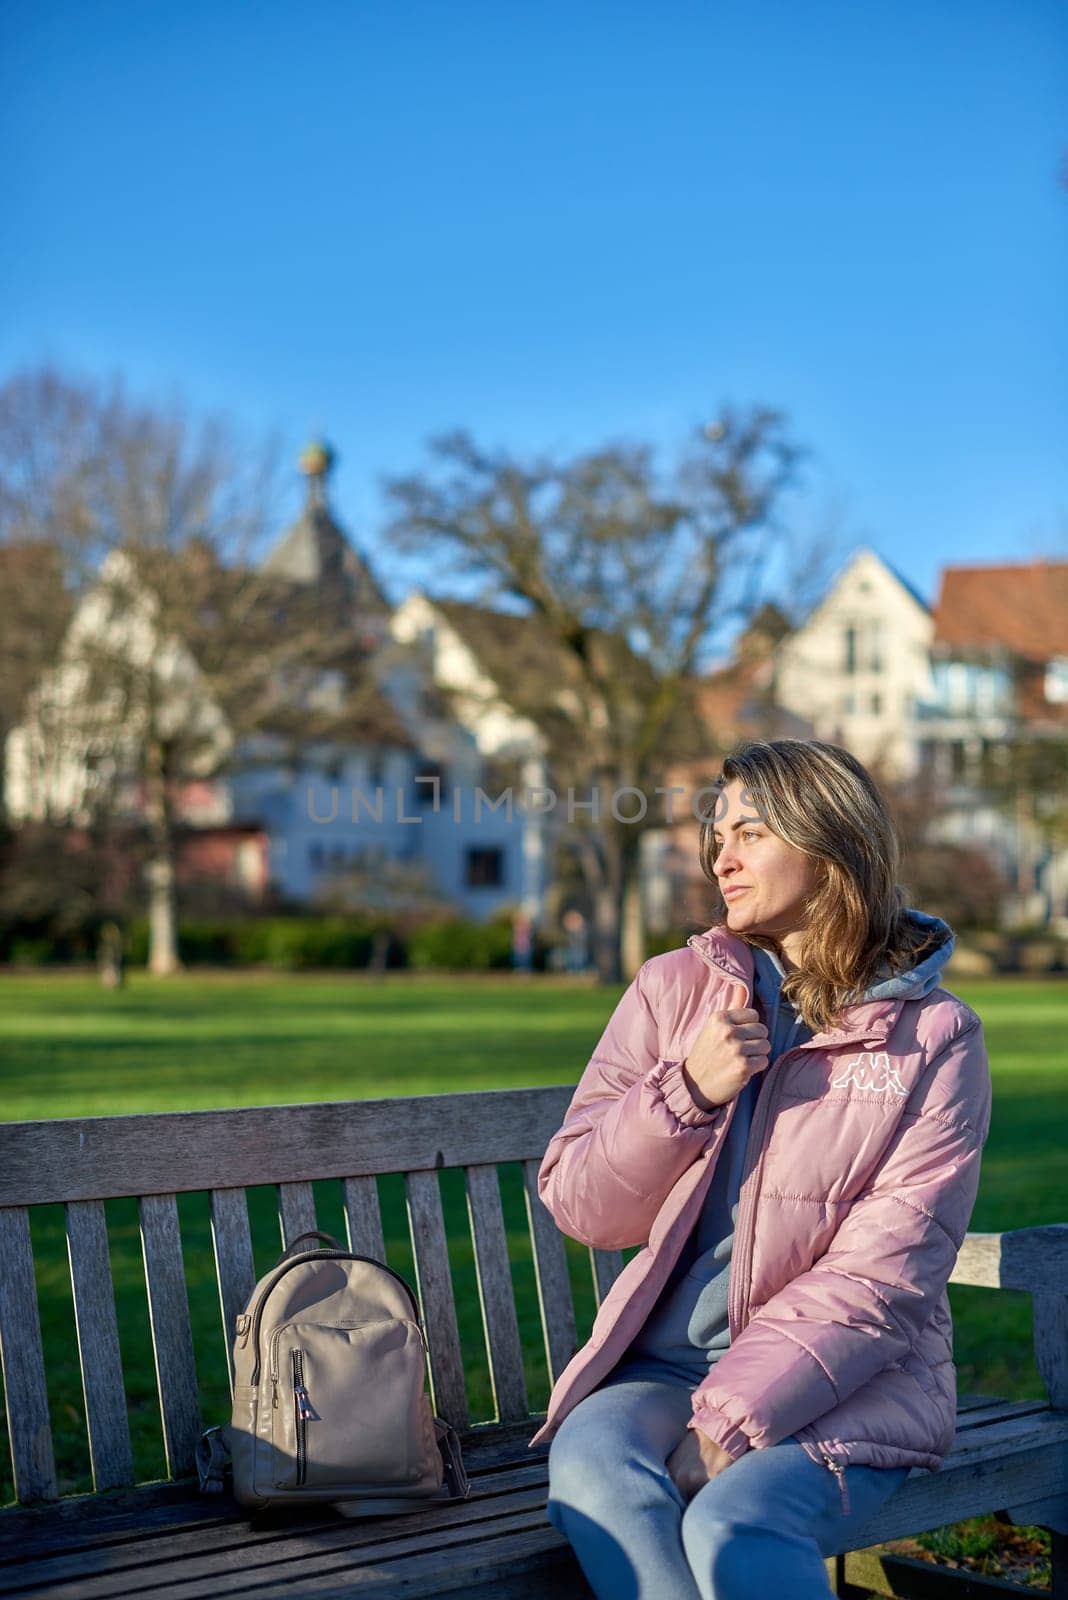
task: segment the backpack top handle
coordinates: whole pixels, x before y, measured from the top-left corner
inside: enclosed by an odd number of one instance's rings
[[[279,1257],[276,1266],[292,1255],[300,1252],[302,1245],[302,1241],[316,1239],[324,1241],[323,1247],[342,1252],[344,1248],[334,1236],[319,1230],[309,1230],[297,1236],[287,1247]]]

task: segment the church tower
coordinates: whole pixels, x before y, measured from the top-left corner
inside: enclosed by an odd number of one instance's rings
[[[301,513],[264,560],[263,572],[298,585],[313,585],[320,593],[324,608],[351,616],[355,632],[369,643],[385,637],[392,607],[367,563],[334,518],[327,500],[327,480],[337,457],[328,443],[315,439],[302,451],[298,465],[307,482],[306,500]]]

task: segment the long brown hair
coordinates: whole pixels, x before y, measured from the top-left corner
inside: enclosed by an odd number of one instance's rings
[[[785,738],[770,741],[746,740],[726,756],[715,782],[717,790],[738,779],[747,790],[772,831],[819,863],[817,884],[804,903],[803,934],[794,970],[788,973],[781,989],[808,1028],[819,1032],[840,1021],[841,1008],[859,999],[874,979],[908,970],[941,940],[937,929],[922,929],[908,917],[904,891],[897,881],[902,853],[900,836],[877,785],[861,762],[843,747],[822,741]],[[698,854],[703,874],[719,890],[713,869],[717,854],[714,807],[703,811]],[[768,936],[741,932],[737,936],[762,949],[776,949],[776,941]],[[721,896],[712,919],[715,926],[726,924],[727,906]]]

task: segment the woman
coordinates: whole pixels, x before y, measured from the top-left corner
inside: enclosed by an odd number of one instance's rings
[[[723,763],[715,814],[701,824],[700,864],[723,898],[715,925],[682,948],[646,961],[612,1015],[539,1169],[539,1193],[563,1232],[608,1250],[643,1244],[603,1300],[590,1339],[557,1380],[538,1440],[550,1437],[548,1518],[570,1541],[595,1593],[619,1600],[719,1600],[788,1593],[800,1600],[830,1595],[823,1557],[853,1539],[914,1466],[937,1469],[955,1434],[955,1375],[946,1284],[971,1214],[990,1113],[989,1072],[980,1018],[937,981],[955,941],[943,920],[903,906],[897,833],[869,773],[848,751],[825,742],[749,741]]]

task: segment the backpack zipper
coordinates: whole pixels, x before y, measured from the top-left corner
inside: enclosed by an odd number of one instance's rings
[[[421,1336],[423,1332],[419,1314],[419,1308],[412,1289],[403,1277],[385,1264],[371,1257],[346,1251],[315,1250],[292,1258],[281,1266],[264,1288],[253,1309],[249,1325],[242,1339],[242,1349],[253,1337],[256,1354],[255,1362],[250,1378],[251,1387],[257,1385],[260,1379],[261,1357],[259,1342],[260,1327],[266,1300],[286,1272],[311,1260],[341,1260],[366,1261],[386,1271],[402,1286],[413,1308],[414,1320],[420,1328]]]
[[[292,1352],[293,1383],[295,1406],[295,1425],[297,1461],[296,1468],[296,1485],[301,1486],[306,1482],[307,1462],[307,1422],[312,1414],[312,1409],[304,1382],[303,1361],[303,1351],[296,1347]]]

